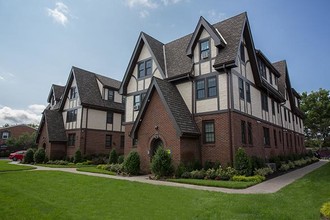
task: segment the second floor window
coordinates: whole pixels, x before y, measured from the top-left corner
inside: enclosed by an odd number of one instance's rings
[[[268,98],[266,94],[262,93],[261,94],[261,98],[262,110],[269,112],[268,111]]]
[[[76,87],[71,87],[70,92],[70,99],[75,99],[77,96],[77,91]]]
[[[113,101],[114,101],[114,91],[109,89],[108,92],[108,100]]]
[[[272,109],[272,114],[275,115],[275,103],[273,99],[271,103]]]
[[[151,76],[152,72],[152,61],[150,58],[149,60],[143,61],[138,64],[138,78],[146,77],[147,76]]]
[[[266,67],[264,63],[261,59],[258,59],[259,69],[261,76],[267,80]]]
[[[214,76],[215,77],[211,77],[204,79],[203,79],[196,81],[196,95],[197,99],[201,99],[215,97],[217,94],[217,88],[216,77]]]
[[[107,123],[112,124],[113,122],[113,112],[108,111],[107,114]]]
[[[244,96],[245,98],[244,93],[244,83],[243,79],[239,78],[239,83],[238,81],[239,85],[239,94],[240,98],[244,100]]]
[[[138,111],[139,110],[143,100],[146,94],[147,93],[140,93],[142,94],[134,95],[134,106],[133,106],[135,111]]]
[[[204,143],[214,143],[215,141],[215,132],[214,121],[204,121],[203,124],[203,129]]]
[[[75,110],[71,110],[67,111],[67,117],[66,122],[75,122],[77,119],[77,109],[73,109]]]
[[[74,146],[75,144],[76,135],[74,134],[69,134],[68,136],[68,140],[67,145],[70,146]]]
[[[209,40],[205,40],[205,41],[200,42],[200,58],[201,60],[209,58],[210,55]]]
[[[250,84],[246,82],[245,86],[246,86],[245,90],[246,88],[246,101],[250,103],[251,103],[251,97]]]

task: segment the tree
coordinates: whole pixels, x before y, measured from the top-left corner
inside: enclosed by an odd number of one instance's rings
[[[305,135],[309,141],[309,139],[316,139],[323,140],[329,136],[330,132],[330,91],[320,88],[319,91],[307,93],[307,92],[302,93],[301,105],[301,109],[305,114],[304,124],[305,128]]]
[[[37,147],[35,140],[36,140],[36,132],[32,132],[34,133],[24,133],[16,138],[12,137],[8,138],[7,142],[6,140],[6,145],[14,150],[22,149],[35,148]]]
[[[162,146],[158,148],[155,154],[152,159],[151,168],[152,172],[158,177],[164,177],[169,176],[173,174],[174,170],[172,163],[172,159],[170,154],[171,153],[167,152]]]

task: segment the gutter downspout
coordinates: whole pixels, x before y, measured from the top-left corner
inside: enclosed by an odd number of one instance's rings
[[[87,130],[88,126],[88,114],[89,116],[88,112],[89,108],[87,108],[86,117],[86,122],[85,133],[84,148],[84,155],[86,155],[87,147],[86,148],[87,138],[87,134],[88,128]]]
[[[283,153],[285,156],[286,152],[285,154],[284,143],[284,126],[283,122],[282,107],[284,106],[285,102],[281,103],[280,103],[279,107],[280,105],[280,114],[281,118],[282,132],[282,143]]]
[[[232,122],[232,104],[230,100],[231,100],[231,95],[232,93],[230,92],[232,88],[232,81],[230,76],[230,72],[226,69],[226,65],[224,63],[223,68],[224,70],[227,75],[227,98],[228,116],[229,136],[230,157],[232,161],[232,166],[234,162],[234,151],[233,147],[232,126],[231,120]]]

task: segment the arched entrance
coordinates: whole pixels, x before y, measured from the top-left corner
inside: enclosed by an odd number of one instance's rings
[[[151,161],[156,152],[159,147],[164,147],[163,142],[160,138],[154,138],[156,139],[152,140],[149,153],[150,158],[150,162]]]

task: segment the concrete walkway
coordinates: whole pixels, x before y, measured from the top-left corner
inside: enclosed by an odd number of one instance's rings
[[[149,179],[149,175],[129,177],[108,175],[95,173],[77,171],[76,168],[52,168],[32,165],[28,165],[38,168],[34,170],[59,171],[60,171],[84,175],[99,177],[121,180],[131,181],[156,185],[166,186],[179,187],[200,190],[229,193],[234,194],[263,194],[274,193],[298,179],[311,172],[328,163],[328,160],[321,160],[321,161],[293,171],[275,178],[265,181],[261,183],[245,189],[231,189],[216,187],[201,186],[186,184],[163,181]],[[18,162],[11,162],[16,164]]]

